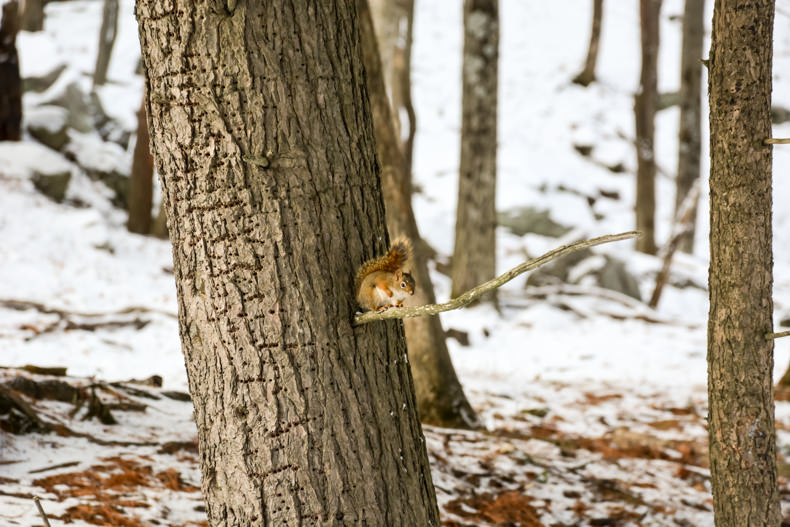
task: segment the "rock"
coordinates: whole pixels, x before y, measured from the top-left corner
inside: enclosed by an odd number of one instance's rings
[[[534,207],[528,206],[498,213],[497,218],[498,224],[508,229],[515,234],[519,236],[529,233],[533,233],[545,236],[554,237],[562,236],[572,229],[560,224],[551,219],[549,210],[540,210]]]
[[[60,151],[69,140],[67,129],[68,113],[66,109],[52,105],[45,105],[32,108],[26,111],[24,117],[26,129],[38,142],[55,150]]]
[[[535,286],[554,285],[564,283],[569,283],[569,277],[571,269],[585,259],[590,258],[593,254],[590,249],[582,249],[555,260],[539,268],[531,273],[528,277],[526,283],[527,286]]]
[[[790,121],[790,109],[780,106],[772,106],[771,111],[771,119],[773,124],[781,124]]]
[[[528,278],[526,284],[528,286],[535,286],[554,285],[563,283],[578,284],[589,277],[593,277],[596,285],[602,288],[616,291],[641,301],[641,294],[638,281],[627,269],[623,261],[607,255],[597,255],[589,249],[584,249],[570,254],[546,265],[533,272]]]
[[[54,201],[58,202],[62,202],[65,197],[71,177],[71,171],[62,171],[46,173],[34,170],[31,177],[31,180],[35,188]]]
[[[115,193],[114,204],[120,207],[125,207],[128,193],[129,179],[129,173],[131,165],[131,155],[115,143],[104,141],[95,134],[82,134],[71,131],[69,135],[70,141],[65,148],[66,155],[84,170],[91,179],[101,181]]]
[[[74,81],[67,85],[64,91],[57,97],[47,102],[50,105],[58,106],[66,109],[68,114],[67,123],[69,127],[83,133],[88,133],[94,129],[94,122],[92,116],[92,112],[88,97],[81,89],[78,82]]]
[[[606,262],[602,268],[595,273],[598,285],[606,289],[617,291],[640,301],[642,300],[638,282],[634,276],[627,270],[623,261],[609,256],[605,256]]]
[[[23,91],[43,92],[53,85],[66,68],[66,64],[60,64],[52,70],[40,76],[31,76],[23,78]]]

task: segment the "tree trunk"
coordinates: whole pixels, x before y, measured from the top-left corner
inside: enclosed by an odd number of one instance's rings
[[[574,83],[579,84],[586,87],[596,79],[595,73],[598,54],[602,21],[603,7],[603,0],[593,0],[593,10],[591,34],[589,46],[583,70],[573,79]]]
[[[19,20],[17,2],[12,1],[2,5],[2,19],[0,23],[0,141],[19,141],[21,137],[22,105],[22,84],[20,76],[19,62],[16,44],[16,38],[19,28]]]
[[[149,148],[149,137],[145,112],[145,97],[137,114],[138,120],[138,131],[133,156],[128,195],[128,216],[127,229],[131,232],[142,234],[148,234],[151,230],[151,213],[153,193],[153,161]]]
[[[34,32],[43,30],[44,10],[43,12],[44,0],[23,0],[22,4],[21,25],[22,30]]]
[[[117,33],[117,27],[119,4],[118,0],[104,0],[101,28],[100,27],[98,50],[96,65],[93,80],[93,87],[105,84],[112,51]]]
[[[462,120],[460,172],[454,250],[451,274],[453,297],[495,276],[496,250],[495,236],[496,216],[497,96],[499,26],[498,0],[464,0],[464,42],[462,74]],[[496,301],[493,292],[484,299]]]
[[[716,526],[722,527],[779,526],[781,515],[777,485],[776,440],[772,387],[773,341],[764,336],[772,331],[772,203],[771,186],[772,150],[762,142],[771,135],[772,44],[774,0],[715,0],[709,79],[711,158],[710,187],[710,308],[708,330],[708,381],[711,478]]]
[[[168,238],[167,215],[164,201],[161,201],[157,214],[153,221],[150,232],[153,236],[164,239]]]
[[[650,254],[655,254],[657,249],[655,239],[655,174],[656,170],[654,152],[654,123],[658,97],[657,90],[657,60],[659,45],[659,17],[661,0],[640,0],[641,55],[642,61],[640,83],[635,99],[636,146],[637,160],[636,199],[636,229],[642,232],[642,236],[636,240],[636,250]]]
[[[683,24],[681,79],[679,100],[680,108],[678,165],[676,185],[675,218],[685,198],[700,176],[701,134],[701,94],[702,58],[704,34],[703,20],[705,0],[685,0]],[[696,203],[691,218],[690,229],[679,242],[679,250],[691,254],[693,252],[696,218]]]
[[[179,303],[180,331],[195,412],[208,517],[211,525],[439,525],[438,511],[400,322],[351,326],[356,307],[352,276],[365,259],[384,252],[387,244],[374,141],[354,3],[325,0],[222,3],[188,0],[138,0],[137,13],[146,73],[149,129],[168,214]]]
[[[395,124],[396,136],[406,164],[406,173],[410,178],[412,166],[413,144],[416,131],[416,116],[411,97],[411,55],[413,36],[414,0],[371,0],[370,5],[380,53],[385,85],[389,96],[392,110],[390,113]]]
[[[404,319],[405,334],[411,362],[420,417],[422,422],[435,425],[462,428],[468,428],[477,425],[476,415],[466,398],[451,361],[445,340],[445,335],[439,316]],[[358,0],[363,59],[368,82],[378,158],[382,171],[382,190],[384,197],[388,230],[394,236],[403,234],[415,241],[419,240],[419,233],[412,208],[410,182],[398,141],[385,88],[381,61],[367,0]],[[417,283],[415,294],[409,303],[415,305],[435,303],[435,296],[427,265],[427,257],[416,243],[412,273]]]

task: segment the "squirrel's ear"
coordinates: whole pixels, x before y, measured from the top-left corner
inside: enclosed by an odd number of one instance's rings
[[[398,280],[402,279],[403,271],[402,269],[398,269],[394,274],[395,278]]]

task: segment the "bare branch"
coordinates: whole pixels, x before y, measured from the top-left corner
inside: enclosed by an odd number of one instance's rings
[[[766,339],[775,339],[783,337],[790,336],[790,331],[782,331],[784,332],[772,333],[767,333],[766,335]]]
[[[790,138],[768,138],[764,140],[764,144],[768,145],[773,144],[790,144]]]
[[[50,523],[44,510],[43,509],[42,505],[40,503],[40,498],[37,496],[33,496],[33,499],[42,518],[46,527],[51,527]]]
[[[503,285],[523,273],[537,268],[555,259],[579,250],[606,243],[639,237],[641,233],[633,231],[603,236],[587,240],[580,241],[554,249],[537,258],[527,261],[499,276],[469,290],[452,300],[441,304],[431,304],[414,307],[391,308],[381,312],[369,312],[357,314],[354,319],[354,325],[360,325],[378,320],[410,318],[415,317],[433,315],[443,312],[461,308],[469,304],[482,295]]]

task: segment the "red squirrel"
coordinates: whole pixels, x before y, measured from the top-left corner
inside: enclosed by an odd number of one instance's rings
[[[355,288],[357,292],[357,300],[363,311],[374,310],[378,312],[383,311],[391,307],[402,307],[404,299],[414,294],[415,282],[411,274],[404,270],[405,264],[410,260],[412,253],[412,244],[407,238],[400,236],[393,241],[386,255],[369,260],[360,267],[355,278]]]

